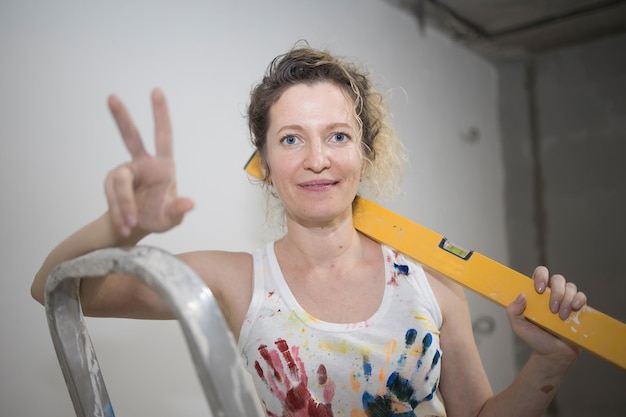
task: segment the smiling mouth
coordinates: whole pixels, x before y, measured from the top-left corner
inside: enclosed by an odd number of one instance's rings
[[[312,182],[304,183],[300,184],[300,187],[307,190],[324,190],[332,187],[339,183],[339,181],[315,181],[317,182]]]

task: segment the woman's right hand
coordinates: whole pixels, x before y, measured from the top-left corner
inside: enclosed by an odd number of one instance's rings
[[[155,155],[148,154],[144,147],[141,137],[123,103],[116,96],[110,96],[108,100],[109,107],[118,127],[126,147],[132,157],[130,161],[115,168],[108,173],[105,182],[105,189],[111,220],[117,232],[123,237],[128,237],[134,230],[144,234],[166,231],[181,223],[185,214],[193,208],[192,200],[178,196],[173,155],[172,130],[165,95],[156,88],[151,95],[155,125]]]

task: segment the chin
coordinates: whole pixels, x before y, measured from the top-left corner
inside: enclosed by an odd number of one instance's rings
[[[322,208],[318,207],[305,209],[307,210],[300,213],[298,217],[305,222],[326,223],[336,223],[336,222],[346,218],[346,216],[350,215],[352,211],[352,207],[350,206],[349,210],[339,210],[335,208]]]

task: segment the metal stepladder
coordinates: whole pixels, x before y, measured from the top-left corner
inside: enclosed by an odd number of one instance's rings
[[[265,415],[249,374],[245,369],[232,334],[228,328],[213,294],[191,268],[174,256],[160,249],[147,246],[137,246],[129,249],[102,249],[60,264],[51,273],[45,288],[46,314],[54,346],[77,417],[113,417],[114,413],[82,312],[79,296],[80,280],[119,272],[134,275],[155,289],[167,304],[180,325],[188,346],[195,368],[213,416],[218,417],[260,417]]]

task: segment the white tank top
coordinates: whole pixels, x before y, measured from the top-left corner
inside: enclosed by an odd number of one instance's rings
[[[291,292],[282,274],[271,243],[254,251],[254,287],[252,299],[241,330],[238,344],[268,416],[337,416],[355,417],[378,416],[445,416],[446,412],[438,388],[441,366],[441,351],[439,343],[439,332],[442,322],[441,312],[422,268],[419,264],[386,246],[382,246],[385,269],[385,288],[382,301],[377,311],[367,320],[355,323],[332,323],[319,320],[304,311]]]

